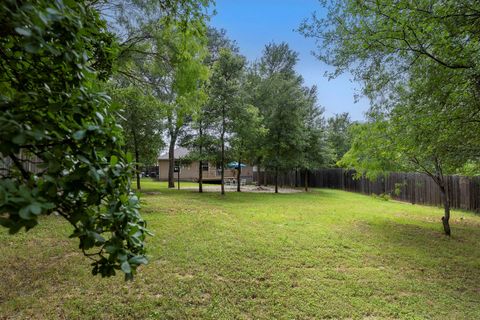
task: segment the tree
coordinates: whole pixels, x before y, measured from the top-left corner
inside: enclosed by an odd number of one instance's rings
[[[198,108],[192,118],[189,128],[180,138],[180,145],[181,145],[189,149],[188,161],[199,161],[199,166],[198,171],[199,176],[198,181],[199,193],[203,193],[203,164],[209,161],[216,161],[218,157],[217,157],[219,141],[215,131],[215,126],[216,117],[213,115],[208,103],[204,103],[199,109]]]
[[[162,107],[164,106],[159,103],[158,99],[138,88],[131,85],[125,88],[119,88],[112,90],[111,94],[113,101],[120,107],[118,121],[122,126],[126,144],[126,150],[134,155],[136,171],[137,189],[141,190],[139,165],[151,165],[156,163],[159,151],[163,147],[162,134]]]
[[[401,92],[408,90],[415,96],[414,90],[427,94],[434,100],[448,92],[449,97],[448,109],[444,109],[444,105],[440,100],[438,104],[428,103],[429,107],[434,108],[449,120],[441,123],[459,128],[458,134],[468,137],[469,133],[462,124],[480,123],[480,117],[478,57],[480,53],[479,34],[476,22],[480,16],[479,4],[467,0],[438,2],[429,0],[415,1],[369,1],[340,0],[329,3],[327,15],[323,18],[313,16],[311,20],[304,22],[300,29],[304,35],[317,39],[318,47],[316,54],[319,59],[336,67],[330,75],[335,76],[347,70],[351,72],[357,80],[363,83],[363,93],[372,100],[372,111],[388,114],[396,106],[404,104],[401,100],[407,96]],[[464,158],[470,155],[471,146],[478,145],[478,139],[470,141],[464,140],[465,151]],[[445,83],[445,79],[449,79],[449,83]]]
[[[235,54],[239,54],[239,49],[235,41],[232,40],[227,37],[226,30],[222,29],[217,29],[210,26],[207,29],[207,38],[208,42],[207,45],[208,49],[208,53],[206,57],[205,62],[208,66],[212,67],[214,62],[220,58],[220,54],[222,50],[229,50]]]
[[[264,120],[267,133],[264,140],[263,151],[263,156],[264,167],[275,170],[275,192],[278,193],[278,172],[297,167],[301,161],[305,141],[304,122],[305,118],[304,101],[303,79],[295,73],[294,67],[298,59],[298,54],[292,51],[285,42],[281,44],[268,44],[265,48],[259,67],[259,71],[261,80],[258,85],[255,104],[260,110]]]
[[[210,5],[211,0],[175,0],[171,1],[135,0],[114,0],[113,5],[101,6],[108,16],[114,16],[117,23],[111,26],[123,40],[120,46],[120,53],[118,57],[118,73],[124,78],[126,83],[147,86],[155,98],[163,104],[164,126],[168,138],[169,158],[169,187],[174,187],[174,152],[177,142],[196,110],[206,98],[203,88],[208,76],[208,70],[204,63],[206,52],[206,32],[205,21],[207,17],[204,10]]]
[[[203,64],[206,44],[205,41],[203,21],[190,21],[185,23],[179,22],[174,24],[170,22],[167,26],[162,29],[157,45],[162,45],[165,49],[164,54],[159,55],[157,59],[163,59],[169,61],[169,67],[167,75],[163,74],[164,70],[159,70],[163,77],[171,82],[167,85],[163,94],[167,103],[166,116],[166,126],[169,139],[169,167],[168,184],[170,188],[174,188],[174,150],[179,136],[186,123],[190,120],[192,115],[198,107],[202,105],[206,98],[203,89],[203,83],[208,79],[208,68]]]
[[[233,53],[227,49],[221,49],[219,58],[214,64],[210,81],[209,90],[209,102],[213,110],[219,124],[219,130],[221,153],[221,194],[225,195],[224,180],[226,136],[228,132],[231,120],[232,109],[240,103],[240,83],[246,60],[242,57]]]
[[[304,106],[305,110],[304,131],[304,137],[305,141],[303,145],[302,156],[303,156],[299,164],[300,169],[303,169],[304,173],[304,185],[305,191],[308,191],[308,182],[310,170],[319,168],[328,165],[331,161],[331,153],[325,135],[325,127],[323,115],[324,109],[319,107],[317,104],[317,89],[315,86],[309,89],[307,88],[304,89],[305,93]]]
[[[345,156],[348,162],[367,167],[373,167],[377,164],[389,164],[401,154],[401,159],[409,159],[407,168],[419,170],[431,176],[439,186],[444,198],[445,215],[442,219],[446,235],[450,234],[448,192],[443,176],[447,173],[460,172],[468,163],[477,162],[480,154],[479,139],[471,132],[479,132],[480,119],[478,57],[480,51],[479,34],[476,22],[480,16],[478,4],[466,0],[454,1],[370,1],[339,0],[331,2],[327,16],[322,19],[315,17],[303,24],[301,30],[307,36],[314,37],[321,41],[317,54],[321,60],[336,67],[331,76],[335,76],[346,70],[350,71],[356,79],[364,83],[363,91],[372,101],[371,116],[381,122],[372,126],[381,128],[379,137],[387,137],[395,145],[386,150],[371,141],[364,140],[364,146],[359,145],[359,140]],[[384,153],[369,155],[361,150],[377,149]],[[364,160],[371,158],[370,165]]]
[[[207,101],[195,110],[190,125],[189,130],[185,130],[181,138],[181,144],[187,147],[192,151],[189,154],[189,159],[199,161],[199,175],[198,182],[199,192],[203,193],[203,163],[206,161],[217,161],[217,150],[218,140],[215,133],[215,123],[216,119],[214,107],[209,104],[208,98]],[[219,59],[221,50],[229,50],[238,54],[238,46],[226,36],[226,31],[222,29],[218,30],[209,26],[207,29],[208,51],[204,62],[211,70],[215,62]]]
[[[258,109],[254,106],[246,103],[243,100],[234,107],[231,113],[231,117],[230,130],[232,135],[230,139],[230,146],[232,150],[233,157],[237,162],[237,192],[241,192],[241,179],[242,163],[245,159],[250,163],[254,161],[258,155],[259,147],[257,143],[265,136],[267,132],[263,125],[262,120],[263,120]]]
[[[146,263],[144,240],[147,233],[145,221],[140,216],[138,198],[130,191],[130,178],[133,173],[131,159],[125,154],[121,130],[112,114],[108,96],[100,92],[97,83],[109,77],[115,52],[115,38],[105,30],[105,22],[100,19],[97,12],[83,1],[55,1],[31,0],[20,5],[17,1],[5,1],[0,4],[0,18],[2,22],[0,33],[0,129],[0,152],[3,165],[0,175],[0,223],[16,234],[23,226],[27,231],[37,225],[39,216],[57,213],[75,227],[72,236],[80,239],[79,247],[92,261],[93,273],[111,277],[118,270],[123,270],[127,279],[132,277],[139,265]]]
[[[408,81],[412,68],[419,64],[429,63],[433,66],[432,71],[444,68],[457,82],[478,89],[478,71],[479,33],[476,22],[480,16],[479,5],[468,0],[449,0],[440,2],[429,0],[413,1],[401,0],[372,1],[336,0],[329,2],[326,15],[323,19],[315,15],[303,23],[299,30],[306,36],[316,39],[318,45],[316,55],[319,59],[335,67],[330,76],[335,76],[347,70],[353,73],[357,80],[364,82],[364,93],[371,98],[382,97],[388,100],[391,93],[395,99],[396,84],[404,84]],[[422,79],[426,82],[430,81],[430,74],[414,74],[418,79]],[[327,6],[324,0],[322,5]]]
[[[409,172],[413,171],[425,174],[432,178],[439,188],[444,204],[444,214],[442,221],[445,234],[450,236],[451,232],[449,221],[450,217],[450,199],[448,186],[446,178],[446,174],[455,174],[465,163],[465,152],[462,139],[472,139],[478,130],[472,130],[469,138],[455,133],[461,129],[454,125],[444,125],[447,118],[429,106],[426,100],[431,97],[412,97],[411,104],[396,108],[388,118],[378,116],[369,123],[353,127],[353,140],[352,147],[339,162],[339,165],[357,170],[361,174],[365,174],[369,177],[373,178],[387,171],[402,171]],[[416,104],[420,102],[424,103],[420,109]],[[478,151],[472,150],[473,155]]]
[[[352,126],[352,122],[348,113],[343,113],[337,114],[327,120],[327,129],[326,127],[327,136],[326,138],[329,146],[332,152],[332,159],[334,164],[343,157],[344,154],[350,149],[351,143],[350,127]]]

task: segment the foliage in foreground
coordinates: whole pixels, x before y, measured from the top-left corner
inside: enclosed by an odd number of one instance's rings
[[[115,38],[106,31],[104,22],[100,19],[97,12],[83,2],[34,0],[30,1],[5,1],[0,6],[0,18],[2,25],[0,40],[0,154],[3,167],[0,172],[0,223],[16,234],[23,226],[27,231],[37,225],[39,216],[55,213],[61,215],[75,227],[72,236],[80,239],[79,248],[92,259],[93,273],[111,277],[120,268],[130,279],[139,265],[146,263],[144,241],[146,233],[146,224],[139,214],[139,200],[130,190],[130,178],[133,172],[131,161],[122,150],[121,129],[111,115],[108,97],[97,90],[96,82],[107,78],[110,73],[115,45]]]

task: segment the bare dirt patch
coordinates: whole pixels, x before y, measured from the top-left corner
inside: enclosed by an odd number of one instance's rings
[[[266,193],[274,193],[275,191],[274,186],[261,186],[248,185],[240,187],[242,192]],[[221,192],[221,186],[219,185],[203,185],[203,192]],[[303,191],[299,189],[287,188],[280,188],[279,186],[278,193],[298,193]],[[225,192],[237,192],[237,186],[225,186]],[[188,190],[197,191],[199,187],[182,187],[181,190]]]

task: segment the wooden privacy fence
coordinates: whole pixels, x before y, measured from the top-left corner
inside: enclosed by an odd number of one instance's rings
[[[358,179],[354,179],[355,171],[350,171],[334,168],[336,169],[320,169],[311,171],[308,178],[310,187],[338,189],[366,194],[388,194],[394,199],[415,204],[422,204],[438,206],[443,205],[439,188],[431,178],[426,175],[418,173],[390,173],[375,180],[371,180],[364,177]],[[462,209],[480,212],[480,177],[447,176],[447,180],[449,193],[452,208]],[[304,176],[303,172],[293,172],[279,173],[278,181],[280,186],[287,186],[291,187],[300,186],[304,186]],[[263,184],[274,184],[274,173],[268,172],[255,172],[254,180]]]
[[[21,151],[17,156],[23,167],[27,172],[40,173],[42,170],[38,165],[43,162],[35,155],[27,155]],[[0,152],[0,178],[6,177],[10,175],[10,169],[15,165],[10,157],[5,157]]]

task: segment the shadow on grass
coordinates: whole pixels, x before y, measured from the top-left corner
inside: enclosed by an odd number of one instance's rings
[[[480,266],[480,252],[478,248],[480,241],[480,230],[476,228],[458,227],[452,225],[452,237],[444,236],[440,220],[438,224],[430,223],[409,224],[386,220],[382,220],[371,223],[361,223],[359,240],[366,246],[373,245],[380,249],[380,254],[400,268],[415,269],[427,272],[436,278],[445,280],[455,278],[477,286],[480,281],[480,274],[478,270]]]

